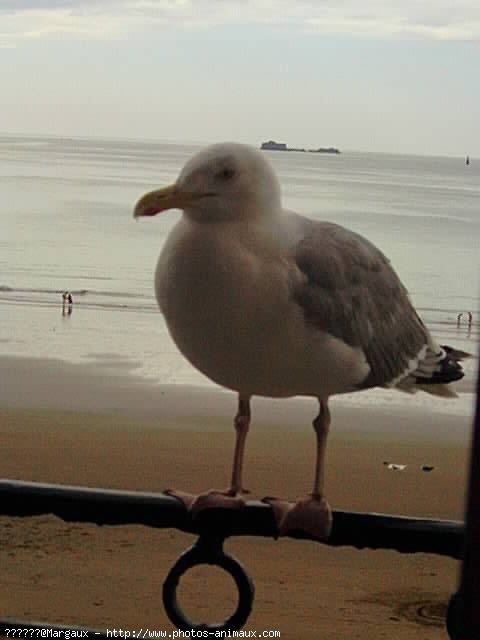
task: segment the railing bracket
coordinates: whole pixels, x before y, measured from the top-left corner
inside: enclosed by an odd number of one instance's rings
[[[254,583],[238,560],[223,550],[223,539],[207,536],[200,536],[194,545],[180,556],[168,574],[163,585],[163,601],[166,612],[171,622],[179,629],[186,631],[191,630],[224,631],[241,629],[247,620],[252,610],[254,597]],[[226,620],[222,623],[210,624],[193,622],[186,615],[178,603],[177,594],[177,588],[182,577],[189,569],[202,564],[207,564],[217,566],[224,570],[234,579],[238,592],[238,603],[235,612]]]

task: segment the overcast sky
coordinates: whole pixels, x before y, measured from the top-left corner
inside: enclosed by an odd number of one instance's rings
[[[387,0],[256,0],[0,0],[0,133],[39,133],[207,142],[234,140],[258,144],[269,137],[296,146],[337,146],[343,149],[449,155],[480,155],[480,0],[399,1]]]

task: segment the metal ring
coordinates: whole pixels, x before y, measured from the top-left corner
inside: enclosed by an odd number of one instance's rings
[[[201,538],[196,544],[181,555],[167,576],[163,585],[163,601],[166,612],[171,622],[180,630],[238,630],[244,625],[252,610],[254,595],[254,584],[238,560],[223,551],[221,544],[209,543]],[[176,591],[181,578],[189,569],[202,564],[214,565],[220,567],[232,576],[238,589],[238,605],[234,613],[222,623],[215,624],[195,623],[188,618],[178,603]]]

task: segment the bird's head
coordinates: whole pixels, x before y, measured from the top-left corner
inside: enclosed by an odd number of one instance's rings
[[[145,194],[136,204],[133,217],[152,216],[168,209],[181,209],[187,217],[199,222],[244,221],[275,215],[280,211],[280,186],[273,169],[261,152],[249,146],[235,143],[223,143],[210,146],[202,150],[188,161],[174,184]]]

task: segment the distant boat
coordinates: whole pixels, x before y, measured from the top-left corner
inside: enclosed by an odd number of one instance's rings
[[[470,164],[470,159],[468,155],[467,154],[465,164],[468,165]]]

